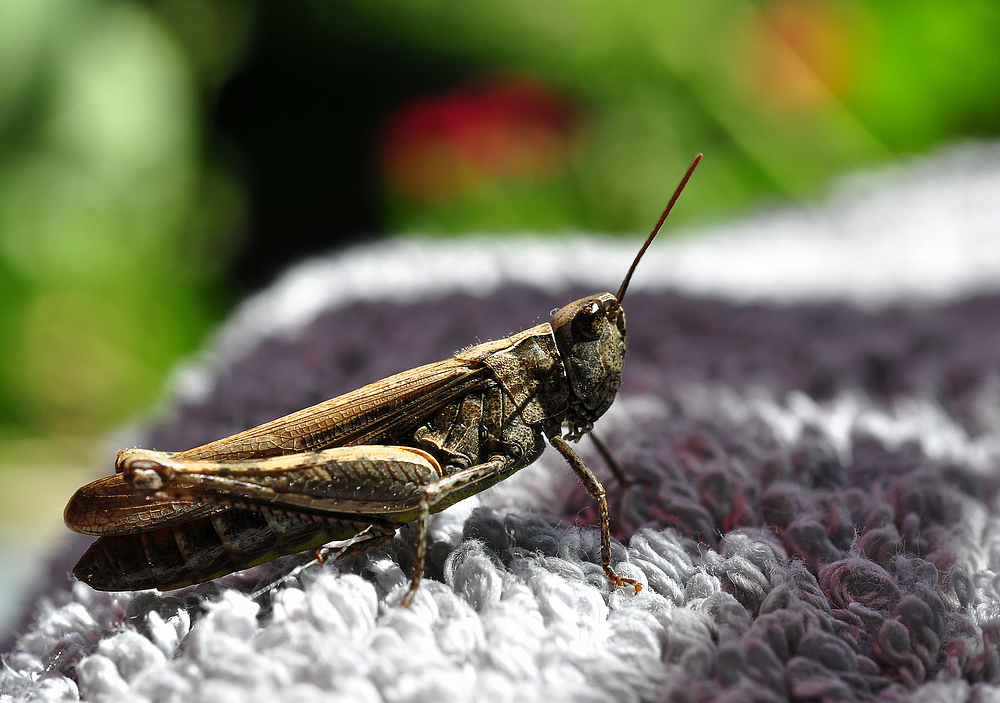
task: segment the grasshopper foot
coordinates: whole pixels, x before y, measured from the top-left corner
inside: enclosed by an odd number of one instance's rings
[[[641,591],[643,587],[641,583],[632,579],[621,577],[609,566],[604,566],[605,573],[614,587],[621,588],[628,586],[632,587],[637,595]]]
[[[637,595],[643,588],[641,583],[632,579],[620,577],[611,582],[617,587],[631,586]]]
[[[418,583],[412,582],[401,602],[401,607],[409,609],[411,606],[418,588]]]

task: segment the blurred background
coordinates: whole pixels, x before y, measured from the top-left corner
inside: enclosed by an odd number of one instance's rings
[[[707,153],[697,184],[680,202],[674,222],[719,220],[767,203],[817,199],[836,174],[957,142],[1000,135],[1000,6],[993,0],[944,3],[927,0],[653,0],[625,3],[507,0],[478,3],[369,0],[258,2],[239,0],[0,0],[0,594],[37,576],[42,554],[65,536],[60,510],[75,487],[105,470],[94,467],[101,438],[161,400],[166,376],[179,359],[197,350],[233,305],[296,260],[362,239],[407,231],[436,234],[586,231],[632,234],[648,230],[695,152]]]

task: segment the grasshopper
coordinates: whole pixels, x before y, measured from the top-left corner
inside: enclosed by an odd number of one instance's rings
[[[373,548],[393,538],[398,528],[416,520],[416,554],[411,583],[401,603],[410,605],[421,581],[427,549],[428,516],[501,481],[538,459],[547,440],[565,459],[600,508],[601,566],[613,586],[641,589],[639,582],[617,575],[610,562],[610,521],[605,489],[569,444],[586,434],[614,400],[620,384],[626,348],[625,314],[621,304],[636,266],[664,222],[700,160],[698,154],[628,270],[616,295],[601,292],[567,304],[546,322],[506,338],[469,347],[452,358],[409,370],[238,434],[175,454],[130,448],[118,453],[115,473],[78,489],[65,509],[65,522],[74,531],[99,536],[74,568],[74,576],[98,590],[175,589],[214,578],[296,552],[318,549],[314,561],[321,561],[331,553],[323,544],[346,542],[337,555]]]

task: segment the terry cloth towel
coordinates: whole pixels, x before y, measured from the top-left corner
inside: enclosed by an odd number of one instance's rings
[[[177,701],[602,701],[992,701],[1000,698],[1000,512],[995,504],[1000,477],[1000,148],[977,145],[845,184],[821,208],[773,212],[694,236],[657,241],[642,264],[627,298],[629,349],[622,391],[596,429],[631,481],[619,485],[586,437],[579,451],[607,487],[615,537],[612,559],[620,573],[643,584],[641,593],[611,588],[599,565],[596,504],[551,449],[536,465],[433,518],[427,573],[411,609],[398,607],[413,559],[412,528],[379,549],[308,569],[260,604],[247,597],[257,582],[296,562],[292,558],[175,593],[104,594],[64,577],[37,605],[33,621],[3,660],[0,700]],[[142,446],[178,451],[231,433],[548,318],[548,310],[587,293],[616,288],[639,240],[574,237],[558,240],[391,240],[302,264],[235,313],[208,356],[178,371],[169,412],[140,439]]]

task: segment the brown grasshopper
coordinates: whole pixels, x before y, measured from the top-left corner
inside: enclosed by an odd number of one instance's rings
[[[611,566],[609,513],[603,486],[566,441],[579,439],[611,405],[619,388],[626,348],[625,316],[621,304],[634,271],[702,157],[697,155],[630,267],[616,295],[601,292],[562,307],[549,321],[504,339],[472,346],[449,359],[404,372],[241,433],[176,454],[129,448],[118,453],[115,473],[77,490],[65,509],[65,522],[75,531],[99,536],[73,569],[76,577],[98,590],[174,589],[208,580],[289,554],[348,540],[343,552],[369,549],[391,539],[399,527],[416,520],[416,555],[411,583],[402,604],[412,603],[424,570],[428,516],[495,484],[537,460],[547,440],[565,459],[600,507],[601,564],[611,584],[641,589],[640,583],[619,576]],[[321,561],[329,552],[320,549],[314,561]]]

